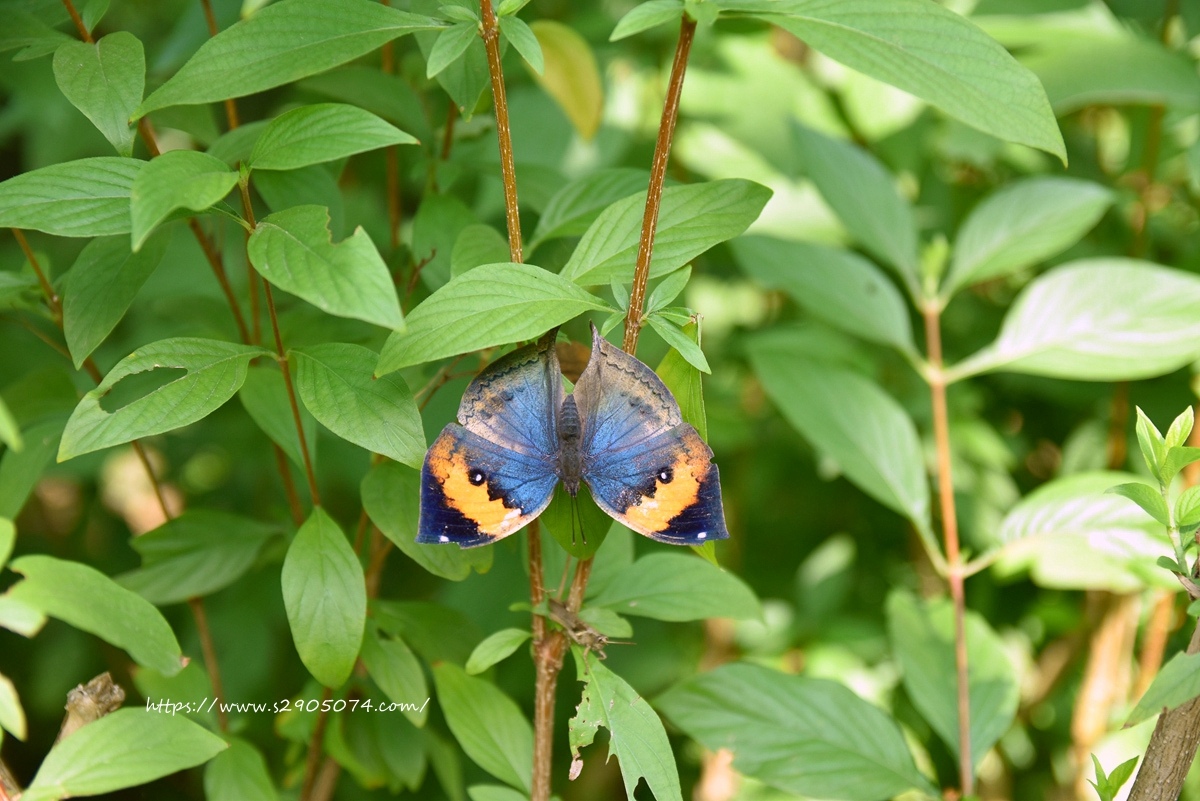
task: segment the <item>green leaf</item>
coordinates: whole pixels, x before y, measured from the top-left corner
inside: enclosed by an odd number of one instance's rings
[[[762,610],[752,590],[736,576],[694,556],[678,553],[654,553],[637,560],[632,566],[615,576],[590,603],[611,609],[621,614],[646,617],[669,621],[697,620],[714,617],[728,617],[738,619],[761,618]]]
[[[596,136],[601,123],[604,105],[603,82],[595,55],[587,39],[573,27],[555,20],[539,18],[529,26],[544,60],[544,70],[535,71],[534,78],[544,91],[556,102],[581,138],[589,142]]]
[[[1175,516],[1176,524],[1182,529],[1186,529],[1200,525],[1200,485],[1187,488],[1175,502]]]
[[[415,709],[409,706],[402,707],[403,714],[416,726],[423,727],[427,717],[427,706],[422,702],[428,698],[428,688],[423,670],[415,655],[402,638],[384,638],[373,627],[363,639],[361,658],[369,674],[391,701],[401,704],[416,705]]]
[[[96,636],[128,653],[137,663],[167,675],[175,675],[183,666],[181,651],[169,624],[152,604],[89,566],[41,555],[19,557],[8,565],[10,569],[26,577],[8,591],[8,597]]]
[[[105,36],[93,44],[74,41],[65,42],[54,52],[53,69],[57,84],[69,101],[91,120],[121,156],[129,157],[132,152],[134,132],[129,123],[130,118],[142,99],[145,79],[145,61],[142,43],[131,33],[120,31]]]
[[[31,229],[66,237],[90,237],[128,233],[130,229],[130,195],[135,178],[146,162],[134,159],[114,157],[95,157],[57,164],[23,173],[0,183],[0,227]]]
[[[65,339],[75,367],[79,369],[96,348],[104,341],[124,316],[140,289],[162,260],[169,241],[167,237],[155,237],[137,253],[131,253],[128,238],[117,236],[96,238],[85,247],[66,276],[63,294],[63,319]]]
[[[370,450],[418,469],[422,463],[426,445],[420,414],[407,383],[398,376],[384,376],[376,379],[372,376],[378,357],[374,352],[359,345],[329,343],[293,351],[297,362],[296,387],[304,404],[320,422],[340,437]]]
[[[1200,654],[1178,653],[1167,662],[1138,702],[1125,725],[1133,726],[1157,714],[1171,710],[1195,698],[1200,695]]]
[[[1190,404],[1172,422],[1165,437],[1165,444],[1168,449],[1177,448],[1184,445],[1192,431],[1194,424],[1194,413]]]
[[[1117,766],[1109,776],[1105,777],[1100,761],[1093,752],[1091,756],[1095,769],[1096,781],[1088,781],[1097,791],[1101,801],[1114,801],[1119,791],[1132,775],[1139,760],[1136,756]]]
[[[652,329],[690,364],[705,374],[711,374],[711,369],[703,352],[699,345],[684,332],[681,327],[659,315],[655,314],[648,317],[647,321]]]
[[[299,89],[316,93],[366,110],[391,122],[424,142],[432,142],[432,133],[421,98],[403,77],[382,72],[375,66],[353,65],[310,77],[298,84]]]
[[[1005,276],[1039,263],[1073,245],[1098,222],[1115,198],[1110,190],[1092,182],[1060,177],[1035,177],[1012,183],[990,195],[973,210],[960,229],[955,243],[953,259],[942,290],[943,296],[948,298],[964,286]]]
[[[569,554],[579,559],[591,558],[605,541],[612,524],[611,518],[597,506],[589,491],[580,493],[573,499],[560,482],[555,488],[551,502],[539,518],[542,528]]]
[[[458,23],[440,32],[430,52],[427,63],[426,78],[433,78],[462,56],[479,35],[479,22],[473,20]]]
[[[664,357],[655,371],[678,402],[684,421],[692,425],[704,440],[708,440],[708,429],[703,394],[701,372],[681,355],[678,350],[672,348]],[[698,344],[699,336],[699,327],[697,323],[691,323],[683,328],[683,333]]]
[[[452,662],[457,665],[464,665],[473,649],[484,636],[478,627],[461,612],[437,603],[416,601],[373,601],[372,606],[373,618],[384,631],[402,637],[427,663]]]
[[[898,402],[869,380],[847,369],[807,359],[774,347],[768,340],[752,341],[748,349],[753,367],[767,394],[790,423],[821,452],[833,458],[851,481],[877,500],[909,518],[920,529],[929,527],[929,492],[919,440],[913,422]]]
[[[327,70],[360,57],[405,34],[442,27],[436,20],[395,9],[370,0],[279,0],[207,40],[179,71],[144,101],[136,112],[137,117],[167,106],[208,103],[260,92]]]
[[[552,196],[540,218],[529,246],[530,253],[542,243],[551,239],[581,235],[609,205],[645,189],[650,175],[644,170],[628,168],[610,168],[570,181]]]
[[[241,801],[278,801],[279,796],[272,781],[266,761],[257,748],[248,741],[232,736],[228,741],[228,748],[213,759],[206,767],[204,775],[205,797],[211,801],[222,799],[237,799]]]
[[[711,751],[729,747],[734,753],[734,767],[740,772],[785,791],[805,796],[864,801],[890,798],[913,788],[933,795],[933,788],[917,769],[898,725],[882,711],[834,681],[786,675],[759,665],[734,663],[694,676],[661,696],[656,704],[672,722]]]
[[[16,537],[16,528],[12,521],[6,518],[0,517],[0,568],[3,568],[12,553]]]
[[[282,372],[275,366],[262,365],[250,367],[245,381],[238,392],[239,400],[256,425],[289,457],[299,470],[306,470],[305,462],[285,381]],[[317,427],[315,418],[302,406],[300,410],[301,425],[310,457],[315,467],[317,462]]]
[[[471,801],[527,801],[527,796],[511,788],[500,785],[473,785],[466,789]]]
[[[363,640],[366,615],[366,591],[362,566],[338,525],[321,507],[316,507],[297,533],[284,560],[281,578],[285,606],[292,635],[301,660],[314,678],[329,687],[338,687],[350,676]]]
[[[670,22],[678,22],[683,15],[684,7],[682,0],[651,0],[639,4],[621,18],[608,40],[616,41]]]
[[[794,128],[801,167],[852,236],[870,253],[893,268],[914,297],[918,294],[917,229],[911,206],[898,192],[893,178],[874,156],[848,142],[831,138],[797,124]]]
[[[818,50],[849,67],[919,97],[970,126],[1000,138],[1044,150],[1067,162],[1066,150],[1045,91],[1035,75],[1020,64],[998,43],[962,16],[925,0],[844,0],[835,4],[817,0],[787,0],[763,5],[761,9],[780,13],[765,17]]]
[[[486,53],[482,38],[477,35],[469,39],[463,56],[453,61],[436,75],[437,80],[458,108],[459,113],[467,120],[471,118],[490,82],[489,71]],[[416,34],[416,41],[427,62],[431,59],[433,49],[441,34],[434,32],[425,32]],[[412,9],[427,14],[437,13],[442,0],[413,0]]]
[[[759,215],[771,195],[771,191],[755,183],[740,179],[730,179],[664,189],[650,271],[651,279],[680,268],[715,245],[741,234]],[[587,230],[560,275],[582,285],[606,285],[613,280],[632,280],[646,198],[643,192],[614,203],[599,215]]]
[[[664,309],[683,292],[691,277],[692,270],[690,266],[666,276],[651,292],[646,301],[646,312],[651,313]]]
[[[46,757],[32,783],[22,797],[23,801],[48,801],[77,796],[98,795],[146,783],[208,761],[227,747],[223,740],[185,717],[158,713],[136,708],[118,710],[87,725],[54,746]]]
[[[1128,498],[1136,503],[1149,515],[1164,526],[1170,526],[1170,515],[1165,501],[1161,493],[1156,489],[1146,484],[1138,482],[1132,482],[1112,487],[1109,491],[1115,494]]]
[[[498,631],[489,636],[476,646],[466,664],[465,669],[468,674],[475,675],[482,673],[512,654],[526,641],[530,639],[532,633],[525,629],[509,628]]]
[[[524,792],[530,791],[533,738],[532,729],[516,704],[492,683],[468,675],[462,668],[449,662],[433,666],[438,697],[449,728],[467,755],[479,766],[497,778]]]
[[[615,754],[618,759],[627,798],[632,799],[639,782],[643,778],[657,801],[682,801],[678,772],[670,743],[660,719],[641,696],[627,683],[597,660],[586,661],[578,648],[571,648],[576,662],[576,675],[585,685],[576,713],[569,723],[569,740],[573,756],[572,777],[582,765],[580,749],[592,743],[600,726],[609,729],[609,757]]]
[[[612,310],[604,301],[562,277],[529,264],[503,263],[480,266],[452,280],[434,293],[409,313],[406,332],[391,335],[384,346],[375,374],[380,376],[405,367],[480,349],[533,338],[587,311]]]
[[[473,211],[454,195],[426,193],[422,198],[412,225],[412,254],[417,263],[423,265],[420,274],[421,281],[432,290],[442,286],[452,278],[452,252],[460,233],[479,222]],[[506,239],[502,261],[509,259],[509,252]]]
[[[490,226],[483,224],[472,224],[462,229],[455,240],[450,259],[450,277],[455,277],[484,264],[502,263],[510,257],[510,251],[506,238]]]
[[[780,240],[755,236],[742,236],[732,242],[732,248],[743,271],[769,288],[783,290],[811,316],[848,333],[907,352],[915,352],[909,313],[904,298],[874,264],[852,252],[804,242]]]
[[[959,754],[957,695],[952,689],[956,687],[955,636],[954,608],[948,598],[924,603],[903,591],[892,592],[886,604],[889,635],[903,675],[904,685],[913,703],[954,754]],[[1004,644],[982,616],[968,610],[965,621],[968,656],[968,684],[970,699],[970,734],[971,764],[976,766],[1012,724],[1019,702],[1019,688],[1015,669],[1007,655]]]
[[[1166,447],[1165,439],[1154,424],[1145,414],[1140,407],[1135,407],[1136,418],[1135,429],[1141,451],[1150,473],[1162,483],[1166,483],[1162,468],[1164,464],[1166,455]]]
[[[366,110],[346,104],[327,103],[303,106],[288,111],[271,121],[256,141],[248,166],[253,169],[290,170],[340,159],[391,145],[419,143],[414,137]]]
[[[86,394],[75,409],[63,433],[58,459],[64,461],[83,454],[183,427],[201,419],[217,409],[235,394],[245,380],[250,359],[269,353],[261,348],[196,338],[175,338],[156,342],[139,349],[118,363],[97,387]],[[110,413],[101,406],[101,399],[125,377],[161,368],[183,369],[187,373]]]
[[[502,34],[505,38],[517,51],[535,73],[540,76],[544,73],[545,66],[544,57],[538,40],[527,23],[514,16],[501,16],[499,20],[499,26]]]
[[[7,445],[12,452],[20,452],[25,446],[16,420],[2,397],[0,397],[0,443]]]
[[[110,0],[87,0],[80,14],[85,26],[89,32],[93,32],[95,27],[107,12],[110,4]]]
[[[1101,381],[1133,380],[1170,373],[1200,357],[1200,319],[1193,313],[1200,301],[1200,276],[1132,259],[1109,258],[1077,261],[1053,269],[1029,284],[1006,314],[998,340],[952,369],[953,379],[996,370],[1071,379]]]
[[[403,329],[404,321],[391,275],[367,233],[359,226],[351,236],[335,246],[329,228],[329,211],[322,206],[304,205],[271,214],[260,222],[246,245],[250,259],[257,271],[273,284],[304,299],[330,314],[362,320],[387,328]]]
[[[238,182],[238,175],[220,160],[208,154],[189,150],[173,150],[155,158],[145,166],[134,181],[131,194],[132,244],[134,251],[139,250],[152,232],[178,208],[198,212],[207,209],[223,199]]]
[[[63,423],[60,416],[35,425],[25,430],[22,435],[25,447],[20,451],[8,450],[0,458],[0,517],[16,519],[47,466],[52,462],[63,432]]]
[[[418,500],[420,496],[420,473],[392,461],[373,466],[362,482],[361,493],[364,507],[373,523],[406,555],[427,571],[437,576],[458,582],[470,575],[472,568],[481,574],[491,568],[493,557],[493,548],[462,549],[445,547],[435,544],[419,544],[415,542],[418,524]]]
[[[118,583],[156,605],[166,605],[212,594],[236,582],[253,566],[267,541],[279,532],[276,528],[247,518],[216,510],[192,509],[147,533],[131,539],[130,544],[142,557],[142,568],[117,577]]]
[[[45,625],[47,619],[45,615],[32,606],[9,595],[0,595],[0,626],[28,638],[35,636],[40,629]]]
[[[14,685],[6,676],[0,673],[0,727],[21,740],[26,740],[27,730],[26,718]]]

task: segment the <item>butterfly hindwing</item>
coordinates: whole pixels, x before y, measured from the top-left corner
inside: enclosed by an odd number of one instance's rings
[[[557,413],[563,400],[561,372],[554,346],[554,330],[536,343],[516,350],[491,364],[472,381],[464,393],[458,412],[458,420],[465,428],[490,441],[520,452],[553,458],[558,451]]]

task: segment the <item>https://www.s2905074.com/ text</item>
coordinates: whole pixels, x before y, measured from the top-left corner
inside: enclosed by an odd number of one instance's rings
[[[223,713],[263,713],[278,714],[288,712],[358,712],[371,713],[412,712],[416,713],[424,711],[431,699],[427,698],[420,703],[410,702],[382,702],[371,699],[286,699],[264,702],[237,702],[221,701],[214,697],[207,697],[197,701],[178,701],[168,698],[146,700],[146,710],[166,714],[207,714],[219,711]]]

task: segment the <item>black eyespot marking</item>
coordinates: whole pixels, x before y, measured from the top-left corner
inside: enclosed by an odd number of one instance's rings
[[[477,469],[471,469],[468,473],[468,479],[471,484],[475,486],[480,486],[486,481],[486,477],[484,473]]]
[[[671,467],[664,467],[659,470],[657,474],[657,480],[663,484],[669,484],[673,479],[673,471]]]
[[[514,393],[509,390],[502,390],[500,394],[504,401],[509,402],[514,399]]]

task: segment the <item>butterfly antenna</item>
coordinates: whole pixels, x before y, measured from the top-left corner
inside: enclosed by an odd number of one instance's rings
[[[560,583],[555,597],[559,599],[563,598],[566,587],[568,575],[571,573],[571,557],[568,555],[565,561],[562,575],[560,579]]]

